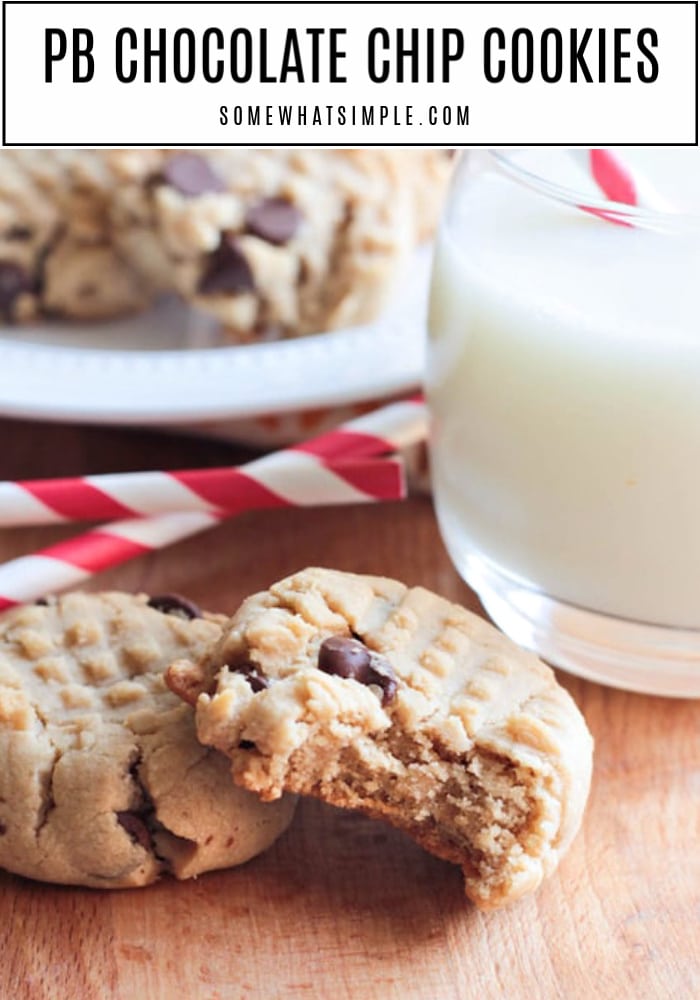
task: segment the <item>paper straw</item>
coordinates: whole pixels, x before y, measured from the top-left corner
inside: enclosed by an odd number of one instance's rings
[[[360,458],[324,459],[302,450],[286,449],[237,467],[167,472],[160,471],[62,479],[9,482],[0,482],[0,527],[9,527],[148,516],[167,513],[208,513],[231,516],[252,509],[317,504],[364,502],[368,499],[396,498],[401,492],[401,464],[392,458]]]
[[[18,558],[0,566],[0,610],[40,598],[46,594],[83,584],[96,573],[119,565],[137,556],[158,550],[202,531],[220,522],[222,515],[207,512],[168,514],[116,522],[44,549],[32,555]],[[361,417],[289,451],[300,452],[323,461],[333,458],[369,457],[388,453],[424,440],[427,428],[425,405],[418,398],[406,402],[394,404]]]
[[[221,519],[217,515],[202,513],[168,515],[117,522],[43,549],[31,555],[17,558],[0,566],[0,611],[37,599],[47,594],[81,585],[97,573],[117,566],[138,556],[156,551],[180,540],[198,533],[219,523]]]
[[[608,149],[595,148],[584,150],[569,150],[571,155],[594,181],[606,198],[616,203],[658,212],[674,212],[673,207],[638,170],[634,170],[615,152]],[[611,221],[624,221],[615,219],[604,212],[595,211]]]

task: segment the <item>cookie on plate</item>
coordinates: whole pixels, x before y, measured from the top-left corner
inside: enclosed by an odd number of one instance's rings
[[[374,318],[396,285],[413,250],[435,228],[450,169],[450,157],[443,151],[320,149],[227,149],[190,152],[161,150],[112,152],[110,162],[120,179],[115,188],[114,239],[123,256],[156,287],[175,290],[194,305],[217,318],[236,340],[276,339],[351,326]]]
[[[27,322],[39,317],[99,320],[147,308],[155,293],[145,276],[136,271],[115,246],[111,216],[115,179],[105,152],[90,150],[1,150],[0,155],[0,322]]]
[[[5,613],[0,619],[0,867],[15,873],[45,881],[105,888],[142,886],[169,872],[181,880],[209,870],[242,863],[269,846],[289,824],[295,803],[291,796],[269,805],[231,783],[227,758],[197,742],[192,711],[167,689],[162,673],[175,656],[198,656],[221,635],[221,619],[201,615],[195,605],[176,597],[152,598],[117,593],[91,594],[75,593]]]
[[[198,738],[231,757],[234,781],[270,801],[289,791],[316,796],[334,805],[356,809],[403,829],[428,850],[463,867],[467,895],[482,908],[500,906],[535,888],[556,866],[578,829],[588,793],[593,743],[579,710],[546,665],[517,647],[483,619],[425,590],[387,579],[309,568],[246,600],[210,653],[198,662],[183,658],[168,669],[167,684],[196,706]]]
[[[239,149],[185,151],[151,150],[4,150],[0,155],[0,321],[21,323],[39,317],[99,320],[145,309],[162,293],[175,293],[219,320],[235,339],[247,341],[295,336],[352,325],[374,318],[388,297],[415,246],[433,233],[450,170],[450,157],[443,150]]]

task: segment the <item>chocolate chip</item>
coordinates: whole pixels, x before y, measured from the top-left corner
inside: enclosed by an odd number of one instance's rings
[[[173,615],[188,620],[190,620],[203,617],[202,611],[195,603],[180,595],[174,593],[172,594],[164,594],[151,597],[148,602],[148,606],[164,614]]]
[[[365,683],[374,684],[380,687],[382,691],[382,704],[385,705],[392,701],[396,694],[398,686],[396,676],[392,666],[386,658],[378,654],[373,652],[370,659],[369,680]]]
[[[1,821],[0,822],[0,836],[4,835],[7,831],[7,827],[5,823]]]
[[[219,247],[211,255],[206,269],[199,282],[198,291],[204,294],[216,294],[225,293],[234,294],[254,290],[255,284],[251,268],[234,235],[230,233],[223,233]]]
[[[262,200],[249,208],[246,215],[245,224],[247,231],[265,241],[277,245],[282,245],[288,242],[295,234],[303,218],[302,214],[296,206],[284,198],[275,197]]]
[[[247,740],[241,740],[238,745],[238,749],[248,750],[252,750],[256,749],[256,745],[253,741]]]
[[[344,636],[331,636],[323,642],[319,650],[318,667],[324,672],[345,678],[353,679],[365,685],[378,685],[382,690],[382,703],[386,704],[394,698],[397,690],[397,681],[391,664],[382,656],[370,650],[360,640]]]
[[[246,679],[254,692],[257,693],[265,689],[269,686],[269,682],[265,676],[254,670],[249,673],[245,674]]]
[[[17,225],[13,225],[5,232],[4,236],[7,241],[22,242],[28,242],[32,237],[32,230],[25,226]]]
[[[119,824],[129,835],[133,842],[140,844],[144,849],[149,850],[152,848],[152,838],[147,826],[143,819],[135,813],[128,811],[121,811],[116,813],[117,820]]]
[[[32,290],[32,282],[30,276],[23,268],[13,263],[0,261],[0,310],[8,313],[16,299],[23,293]]]
[[[254,693],[257,693],[269,687],[269,680],[259,667],[249,661],[244,661],[238,664],[229,667],[233,672],[242,674],[248,682]]]
[[[331,636],[323,642],[319,650],[318,667],[324,672],[342,677],[356,679],[364,683],[363,678],[370,666],[370,652],[366,646],[356,639],[340,636]]]
[[[190,153],[184,153],[175,156],[168,160],[163,170],[162,179],[182,195],[186,197],[195,197],[205,193],[214,193],[226,190],[226,185],[222,178],[216,173],[207,160],[200,156]]]
[[[47,598],[43,597],[38,599],[34,602],[35,606],[48,606],[49,602]]]

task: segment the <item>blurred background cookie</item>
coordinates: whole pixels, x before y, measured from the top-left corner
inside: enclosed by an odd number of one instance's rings
[[[0,157],[0,315],[10,323],[44,316],[93,321],[141,311],[163,293],[175,293],[216,319],[233,339],[246,341],[270,340],[341,328],[373,319],[386,303],[415,247],[430,236],[435,226],[450,169],[450,157],[444,150],[242,149],[180,151],[154,150],[5,150]]]

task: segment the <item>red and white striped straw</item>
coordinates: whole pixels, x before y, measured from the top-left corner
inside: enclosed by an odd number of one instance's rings
[[[200,510],[118,521],[0,566],[0,610],[36,599],[46,594],[82,584],[96,573],[116,566],[137,556],[158,550],[213,526],[227,515]],[[424,404],[418,398],[377,410],[305,443],[286,450],[307,460],[316,460],[324,475],[329,472],[328,463],[334,459],[370,458],[390,453],[425,440],[427,424]],[[359,483],[348,479],[345,503],[357,501]],[[366,503],[389,496],[371,496],[364,490]],[[342,488],[339,475],[335,502],[340,502]],[[296,505],[301,504],[301,497],[297,495]]]
[[[606,198],[616,203],[659,212],[673,212],[673,206],[659,194],[650,181],[627,163],[615,152],[601,147],[582,150],[570,150],[571,154],[589,175]],[[603,212],[597,213],[616,221]]]
[[[0,565],[0,611],[37,599],[45,595],[81,585],[97,573],[117,566],[131,559],[157,550],[216,525],[222,519],[217,515],[202,513],[176,514],[115,522]]]
[[[0,482],[0,528],[84,521],[101,521],[116,517],[126,519],[169,513],[204,513],[232,516],[251,509],[291,506],[326,505],[336,503],[365,502],[369,499],[395,498],[400,495],[402,468],[397,460],[389,458],[324,458],[291,448],[262,457],[243,466],[169,472],[159,471],[30,481]]]

